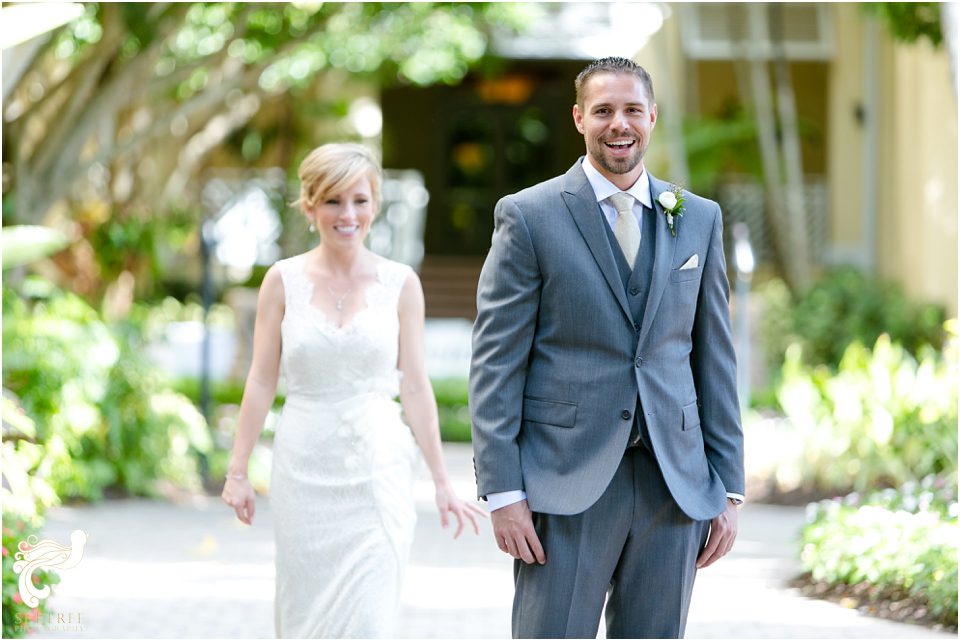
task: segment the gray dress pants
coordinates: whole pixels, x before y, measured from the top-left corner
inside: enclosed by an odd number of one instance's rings
[[[534,525],[546,554],[545,566],[514,561],[515,592],[512,623],[513,638],[595,638],[606,598],[607,638],[683,638],[696,569],[695,562],[706,541],[710,521],[693,521],[679,509],[665,484],[656,461],[644,445],[628,449],[612,481],[596,503],[582,513],[574,515],[533,514]]]

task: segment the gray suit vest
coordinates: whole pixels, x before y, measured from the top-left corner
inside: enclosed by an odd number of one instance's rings
[[[643,205],[641,236],[641,243],[633,270],[631,271],[617,240],[605,217],[603,227],[606,233],[627,298],[634,323],[634,331],[638,334],[643,321],[644,311],[652,278],[656,240],[654,211]],[[641,443],[649,449],[649,438],[640,399],[638,394],[634,423],[629,443],[635,445],[638,435]]]

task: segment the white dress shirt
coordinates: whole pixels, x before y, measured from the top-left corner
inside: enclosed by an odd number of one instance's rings
[[[582,167],[591,186],[601,210],[610,228],[614,229],[618,213],[613,204],[609,201],[609,197],[622,191],[599,172],[585,156]],[[650,194],[649,177],[644,169],[633,185],[624,191],[635,198],[633,210],[638,226],[642,230],[641,218],[643,210],[641,204],[652,209],[652,202]]]
[[[623,191],[601,174],[585,155],[582,163],[582,167],[592,188],[603,215],[612,231],[619,215],[613,204],[609,201],[609,197]],[[632,186],[624,191],[635,198],[633,211],[638,227],[642,230],[641,218],[643,211],[641,204],[653,210],[648,175],[644,168],[641,174]],[[512,490],[508,491],[491,493],[486,496],[490,512],[526,499],[526,493],[522,490]],[[727,497],[742,504],[745,496],[734,493],[727,493]]]

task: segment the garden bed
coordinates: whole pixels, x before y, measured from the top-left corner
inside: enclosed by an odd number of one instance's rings
[[[935,629],[957,634],[958,628],[956,619],[948,621],[932,614],[925,599],[916,598],[903,589],[889,588],[882,588],[865,581],[854,585],[842,584],[834,584],[824,581],[815,581],[809,572],[791,581],[791,587],[797,588],[804,596],[828,600],[849,609],[855,609],[863,614],[906,623],[918,624]]]

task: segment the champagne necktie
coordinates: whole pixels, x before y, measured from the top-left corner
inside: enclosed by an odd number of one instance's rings
[[[640,244],[640,231],[638,222],[633,213],[634,197],[624,192],[618,192],[607,199],[616,207],[618,215],[614,227],[614,234],[631,269],[633,270]]]

